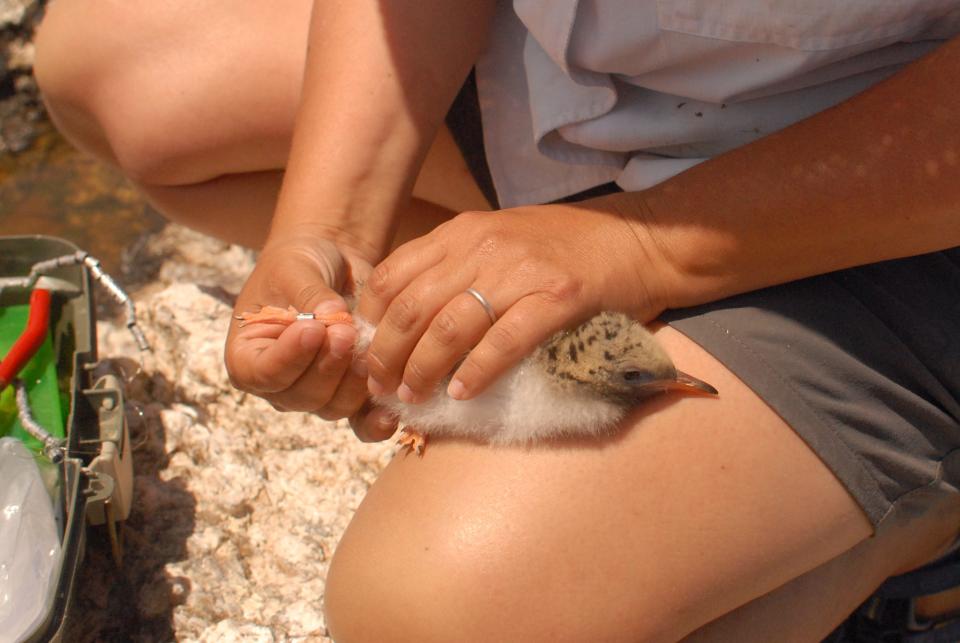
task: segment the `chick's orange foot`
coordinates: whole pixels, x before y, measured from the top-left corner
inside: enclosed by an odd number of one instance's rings
[[[421,457],[426,443],[426,436],[423,434],[409,427],[404,427],[396,443]]]

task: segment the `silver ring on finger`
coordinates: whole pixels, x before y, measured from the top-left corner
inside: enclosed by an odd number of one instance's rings
[[[472,296],[482,306],[490,321],[491,325],[495,324],[497,320],[497,316],[492,306],[484,296],[474,288],[470,287],[465,292]]]

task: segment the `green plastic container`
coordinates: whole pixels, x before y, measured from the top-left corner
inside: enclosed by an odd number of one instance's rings
[[[42,347],[19,375],[26,385],[34,418],[52,434],[67,438],[66,457],[58,466],[38,457],[60,523],[62,561],[44,621],[27,641],[61,641],[65,617],[72,599],[86,541],[88,524],[107,524],[109,534],[116,535],[116,523],[129,515],[133,480],[132,459],[128,430],[124,417],[121,383],[114,375],[93,379],[97,359],[94,309],[89,270],[81,264],[61,267],[47,274],[51,289],[50,332]],[[67,240],[35,235],[0,237],[0,285],[4,279],[25,276],[36,262],[76,253],[79,249]],[[4,355],[26,324],[30,291],[8,287],[0,291],[0,355]],[[40,453],[38,442],[25,433],[17,418],[12,386],[0,393],[0,434],[20,437],[34,453]]]
[[[65,435],[65,416],[58,383],[56,358],[51,337],[49,333],[40,348],[19,373],[18,377],[24,382],[34,419],[54,436],[61,438]],[[17,416],[14,387],[8,386],[0,394],[0,436],[10,435],[21,439],[31,451],[37,454],[41,453],[41,444],[23,428]],[[0,306],[0,355],[6,355],[25,327],[30,309],[25,305]]]

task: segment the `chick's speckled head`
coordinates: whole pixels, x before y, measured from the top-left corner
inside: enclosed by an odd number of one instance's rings
[[[677,371],[671,359],[652,335],[642,324],[624,314],[603,312],[573,330],[559,333],[540,347],[534,359],[561,388],[597,396],[625,405],[633,405],[647,397],[670,389],[689,388],[712,394],[717,392],[709,385]]]

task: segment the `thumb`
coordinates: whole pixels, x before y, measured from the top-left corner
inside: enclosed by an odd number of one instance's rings
[[[277,325],[266,325],[243,329],[232,344],[228,344],[226,352],[227,369],[235,386],[243,390],[263,394],[285,390],[299,378],[311,363],[327,339],[327,329],[321,321],[297,321],[276,335]]]
[[[359,411],[349,418],[349,422],[357,437],[364,442],[375,442],[387,439],[396,431],[398,424],[397,418],[387,409],[372,405],[368,400]]]
[[[351,290],[352,282],[350,266],[341,253],[331,244],[320,244],[300,248],[291,261],[283,264],[285,274],[273,276],[273,282],[280,284],[286,298],[297,310],[305,312],[324,313],[346,311],[348,307],[340,293]]]

